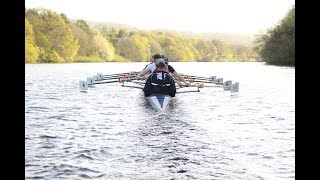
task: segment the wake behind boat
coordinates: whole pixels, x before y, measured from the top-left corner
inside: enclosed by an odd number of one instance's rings
[[[104,75],[100,73],[91,77],[87,77],[87,81],[79,81],[79,90],[86,93],[90,86],[91,87],[98,84],[120,83],[122,87],[136,88],[143,89],[144,85],[145,85],[145,81],[141,79],[137,79],[136,76],[138,74],[137,70],[132,72],[121,73]],[[215,76],[207,77],[193,76],[189,75],[181,74],[185,79],[191,83],[189,87],[180,86],[176,83],[176,93],[183,93],[200,92],[200,88],[215,87],[221,88],[232,93],[239,93],[239,82],[235,82],[230,80],[223,82],[223,78],[218,78]],[[157,111],[162,112],[166,110],[172,98],[171,96],[162,94],[152,94],[146,98],[152,107]],[[188,88],[187,90],[182,91],[179,89],[185,89]]]

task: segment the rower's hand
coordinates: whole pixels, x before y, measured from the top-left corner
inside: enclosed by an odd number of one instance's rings
[[[144,80],[148,80],[146,79],[150,76],[148,75],[143,76],[141,77],[143,81]]]
[[[147,79],[143,76],[141,77],[136,77],[136,80],[143,80]]]
[[[183,86],[183,84],[181,82],[177,81],[176,82],[180,87],[181,89]]]

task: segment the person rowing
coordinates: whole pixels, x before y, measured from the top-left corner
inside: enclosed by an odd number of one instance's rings
[[[172,76],[173,76],[176,83],[181,87],[185,86],[188,87],[190,86],[190,82],[186,81],[184,77],[182,76],[177,72],[175,70],[172,66],[168,64],[169,62],[169,58],[164,56],[164,55],[162,56],[165,61],[166,66],[165,69],[166,71],[170,72]]]
[[[188,82],[176,71],[175,70],[172,66],[168,64],[169,60],[168,58],[163,55],[159,57],[159,54],[155,54],[153,57],[155,62],[158,58],[164,57],[165,63],[165,71],[169,72],[175,79],[175,81],[180,87],[185,86],[190,86],[190,82]],[[147,65],[144,70],[143,70],[135,77],[138,79],[142,78],[143,79],[147,79],[156,68],[156,67],[155,63],[151,63]],[[182,82],[184,83],[181,83]]]
[[[156,68],[148,77],[145,84],[144,89],[143,87],[144,95],[147,97],[151,95],[158,94],[164,95],[168,95],[172,97],[174,97],[176,93],[176,90],[175,83],[171,75],[166,71],[165,70],[165,63],[164,59],[160,58],[158,59],[157,59],[155,64]]]
[[[150,63],[148,65],[147,64],[143,70],[147,68],[147,66],[156,62],[156,60],[162,57],[160,54],[156,54],[150,57]]]

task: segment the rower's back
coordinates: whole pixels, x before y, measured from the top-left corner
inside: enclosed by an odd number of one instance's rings
[[[149,76],[146,82],[145,86],[143,90],[145,94],[145,96],[149,96],[153,94],[162,94],[169,95],[172,97],[174,97],[176,93],[176,90],[175,83],[172,77],[169,73],[164,70],[165,65],[165,61],[161,58],[156,61],[156,63],[157,69]]]

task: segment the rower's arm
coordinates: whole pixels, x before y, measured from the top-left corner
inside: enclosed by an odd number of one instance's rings
[[[185,83],[186,86],[189,86],[191,84],[185,80],[180,74],[175,71],[174,70],[173,75],[179,79],[177,80],[179,80]]]
[[[149,70],[147,69],[142,70],[139,74],[138,72],[138,75],[135,77],[138,79],[142,76],[143,76],[149,72]]]

